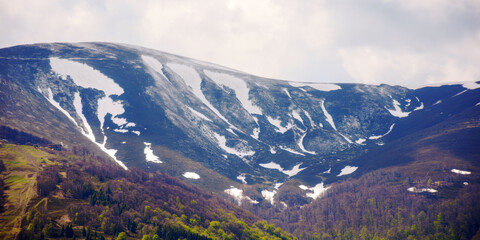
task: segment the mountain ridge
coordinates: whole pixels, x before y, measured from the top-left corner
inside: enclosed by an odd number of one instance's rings
[[[460,85],[415,89],[385,85],[306,83],[262,78],[212,64],[150,49],[130,45],[105,43],[55,43],[18,46],[0,50],[0,79],[2,86],[0,98],[4,102],[15,102],[4,107],[0,125],[5,125],[38,135],[47,135],[49,139],[95,149],[100,155],[115,158],[119,164],[161,171],[176,164],[162,159],[159,149],[163,147],[173,150],[232,180],[238,189],[243,184],[259,184],[270,189],[290,179],[298,178],[312,186],[326,181],[333,182],[344,178],[339,175],[346,166],[356,166],[353,160],[374,148],[428,126],[417,126],[415,130],[405,131],[416,126],[414,117],[419,114],[425,119],[440,116],[443,109],[452,109],[448,114],[456,114],[467,106],[480,102],[476,90]],[[457,102],[447,101],[456,94],[460,94]],[[451,92],[450,97],[436,92]],[[49,110],[40,113],[33,108]],[[193,167],[184,172],[196,172]],[[183,177],[177,170],[173,175]]]

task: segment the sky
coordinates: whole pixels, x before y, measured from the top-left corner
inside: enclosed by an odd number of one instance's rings
[[[97,41],[133,44],[214,63],[263,77],[304,82],[387,84],[413,88],[450,82],[480,81],[480,0],[306,0],[302,1],[282,0],[44,0],[0,0],[0,48],[24,44],[48,42],[86,42]]]

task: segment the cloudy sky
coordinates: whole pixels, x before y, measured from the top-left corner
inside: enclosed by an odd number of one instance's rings
[[[384,83],[415,88],[423,85],[444,82],[480,81],[480,0],[307,0],[303,1],[281,0],[44,0],[0,0],[0,47],[42,42],[63,42],[104,41],[134,44],[215,63],[264,77],[297,81],[324,82],[356,82],[374,84]]]

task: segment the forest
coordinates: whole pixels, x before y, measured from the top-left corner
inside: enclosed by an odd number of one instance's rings
[[[225,239],[439,239],[480,239],[480,186],[479,169],[476,165],[457,158],[438,157],[438,149],[430,149],[424,157],[411,163],[379,169],[335,183],[319,198],[312,201],[298,188],[299,181],[293,180],[284,184],[275,197],[276,204],[272,205],[267,201],[262,201],[258,204],[243,204],[242,208],[224,200],[218,196],[186,183],[179,179],[157,172],[149,172],[134,168],[127,171],[112,162],[95,155],[87,150],[74,147],[70,150],[56,151],[46,147],[1,143],[0,148],[0,238],[7,239]],[[476,170],[467,175],[458,174],[451,171],[453,166]],[[413,186],[419,189],[433,189],[436,191],[414,192],[407,190]],[[289,207],[284,209],[278,202],[286,202]]]
[[[137,169],[124,170],[112,162],[86,154],[76,155],[72,153],[55,151],[47,148],[2,144],[0,151],[1,166],[5,165],[7,172],[16,173],[23,171],[29,172],[25,176],[35,176],[35,192],[25,210],[17,211],[16,214],[21,213],[18,229],[7,221],[9,216],[14,220],[15,207],[10,202],[2,214],[2,222],[7,223],[1,227],[0,237],[5,238],[14,237],[18,239],[51,239],[58,238],[65,239],[134,239],[297,239],[292,235],[240,208],[198,188],[187,184],[178,179],[159,173],[150,173]],[[11,189],[15,188],[15,181],[24,182],[18,175],[1,174],[6,177]],[[29,160],[34,165],[38,164],[39,168],[25,167]],[[14,196],[1,195],[7,202]]]
[[[290,207],[285,210],[280,209],[267,203],[257,206],[251,205],[247,208],[253,213],[285,229],[301,239],[480,239],[480,206],[477,201],[480,197],[480,188],[478,176],[460,175],[447,171],[433,173],[425,180],[420,176],[412,177],[416,165],[400,168],[394,167],[370,172],[358,178],[349,179],[334,185],[320,198],[300,207]],[[435,188],[438,192],[432,193],[428,192],[414,193],[407,190],[412,184],[428,188]]]

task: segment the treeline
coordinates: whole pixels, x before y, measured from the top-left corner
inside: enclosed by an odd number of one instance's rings
[[[38,201],[22,221],[22,230],[17,238],[21,239],[66,238],[103,239],[107,236],[124,237],[140,239],[278,239],[295,239],[292,235],[258,218],[249,212],[177,179],[163,174],[147,172],[133,168],[127,171],[107,161],[101,159],[91,160],[80,157],[74,162],[70,156],[69,161],[59,160],[60,164],[45,167],[38,175],[37,181]],[[58,213],[63,211],[70,221],[62,221]]]
[[[46,145],[51,144],[51,142],[43,138],[38,137],[31,134],[26,133],[6,126],[0,126],[0,139],[4,139],[12,143],[25,145],[26,144],[31,145],[35,144]]]
[[[254,213],[274,223],[302,239],[470,239],[474,236],[480,237],[480,206],[477,201],[480,197],[480,187],[478,182],[470,182],[466,187],[461,179],[448,179],[444,177],[450,184],[439,186],[429,180],[426,185],[434,186],[439,192],[434,194],[428,193],[421,194],[408,192],[407,188],[416,181],[396,171],[387,171],[379,170],[365,175],[357,179],[351,179],[330,188],[324,196],[300,208],[292,208],[282,211],[266,205],[249,209]]]

